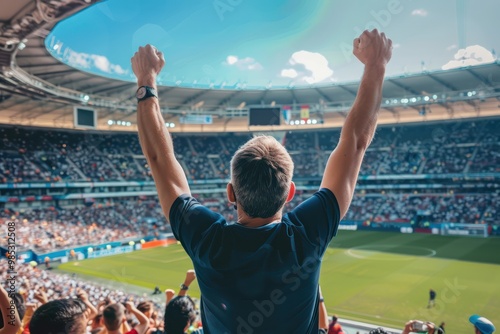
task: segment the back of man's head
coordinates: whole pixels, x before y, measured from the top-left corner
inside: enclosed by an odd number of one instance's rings
[[[165,310],[164,322],[165,334],[183,334],[186,327],[190,326],[194,322],[196,318],[196,314],[195,305],[193,301],[190,297],[186,296],[177,296],[168,303]]]
[[[123,321],[125,314],[125,309],[123,305],[118,303],[116,303],[107,306],[103,311],[103,318],[105,327],[109,331],[115,331],[119,329]]]
[[[31,334],[86,334],[86,324],[87,320],[85,315],[86,307],[80,300],[74,299],[61,299],[57,300],[51,301],[39,307],[34,313],[30,321],[29,329]]]
[[[249,217],[256,218],[268,218],[274,216],[283,206],[287,199],[293,174],[293,162],[290,156],[286,150],[275,138],[268,136],[257,136],[250,140],[245,144],[236,152],[231,161],[231,179],[237,203]]]

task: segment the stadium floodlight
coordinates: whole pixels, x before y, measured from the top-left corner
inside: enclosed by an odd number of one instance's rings
[[[429,96],[425,96],[424,99],[424,101],[429,101],[430,100]]]
[[[113,125],[114,123],[114,121],[112,120],[108,120],[107,124],[109,125]]]
[[[312,124],[317,124],[317,120],[315,119],[313,119],[312,122]]]
[[[413,103],[414,103],[418,100],[414,97],[409,100]]]
[[[307,124],[311,124],[311,119],[308,119],[307,122]]]
[[[439,97],[437,95],[433,95],[432,99],[433,98],[435,100]]]
[[[306,124],[305,120],[301,120],[300,123],[302,125]]]

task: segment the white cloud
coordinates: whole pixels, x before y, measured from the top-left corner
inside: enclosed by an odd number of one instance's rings
[[[118,74],[127,74],[128,72],[127,70],[123,69],[120,65],[110,64],[110,68],[112,72],[114,72]]]
[[[229,65],[233,65],[238,61],[238,57],[230,55],[229,55],[226,60],[227,64]]]
[[[428,13],[425,9],[416,9],[412,11],[411,15],[414,16],[418,16],[425,17],[429,14]]]
[[[262,70],[263,68],[261,64],[254,59],[250,57],[241,58],[241,59],[236,56],[232,55],[228,55],[224,63],[223,64],[230,66],[234,66],[241,70],[247,70],[251,71],[256,70]]]
[[[449,46],[445,49],[448,51],[449,51],[453,50],[457,48],[457,45],[455,44],[453,44]]]
[[[75,51],[70,51],[67,56],[67,60],[66,60],[68,64],[75,67],[86,68],[90,68],[90,61],[89,56],[88,54],[73,52]]]
[[[295,78],[299,81],[304,81],[309,84],[312,84],[320,82],[332,77],[333,71],[329,66],[328,61],[322,54],[303,50],[291,54],[292,55],[288,63],[296,68],[289,68],[281,70],[281,77]],[[304,67],[306,71],[301,70],[299,66]]]
[[[393,49],[397,49],[401,47],[402,46],[398,43],[396,43],[392,45],[393,47]]]
[[[494,62],[495,58],[490,51],[483,47],[479,45],[468,46],[466,49],[459,49],[455,55],[454,54],[454,59],[442,66],[442,69],[445,70],[469,66],[472,66]]]
[[[64,55],[65,60],[68,65],[78,68],[87,69],[97,69],[103,72],[113,74],[118,74],[123,75],[128,73],[128,70],[123,69],[120,65],[112,64],[106,56],[76,52],[68,48]]]
[[[299,75],[298,74],[296,70],[292,68],[293,69],[283,69],[281,72],[281,76],[284,77],[291,78],[295,78]]]
[[[110,71],[110,63],[107,57],[99,55],[92,55],[89,57],[93,60],[94,64],[95,67],[104,72],[109,73]]]

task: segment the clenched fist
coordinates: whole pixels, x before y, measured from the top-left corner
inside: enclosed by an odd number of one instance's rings
[[[354,39],[353,46],[353,53],[361,62],[367,66],[385,66],[391,58],[392,54],[392,41],[386,37],[384,33],[380,33],[377,29],[371,31],[365,30],[358,38]]]
[[[131,59],[132,67],[134,73],[137,78],[139,86],[145,85],[149,86],[153,86],[155,84],[157,75],[161,72],[165,64],[165,60],[162,52],[158,51],[154,46],[148,44],[144,47],[140,47],[138,51],[134,55]]]

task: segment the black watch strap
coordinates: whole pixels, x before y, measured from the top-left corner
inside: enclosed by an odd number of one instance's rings
[[[186,284],[181,284],[180,286],[182,291],[183,290],[188,290],[189,288],[189,286],[184,285]]]
[[[136,94],[137,102],[142,101],[151,97],[155,97],[158,98],[157,92],[155,91],[157,90],[152,87],[148,86],[141,86],[137,89]]]

